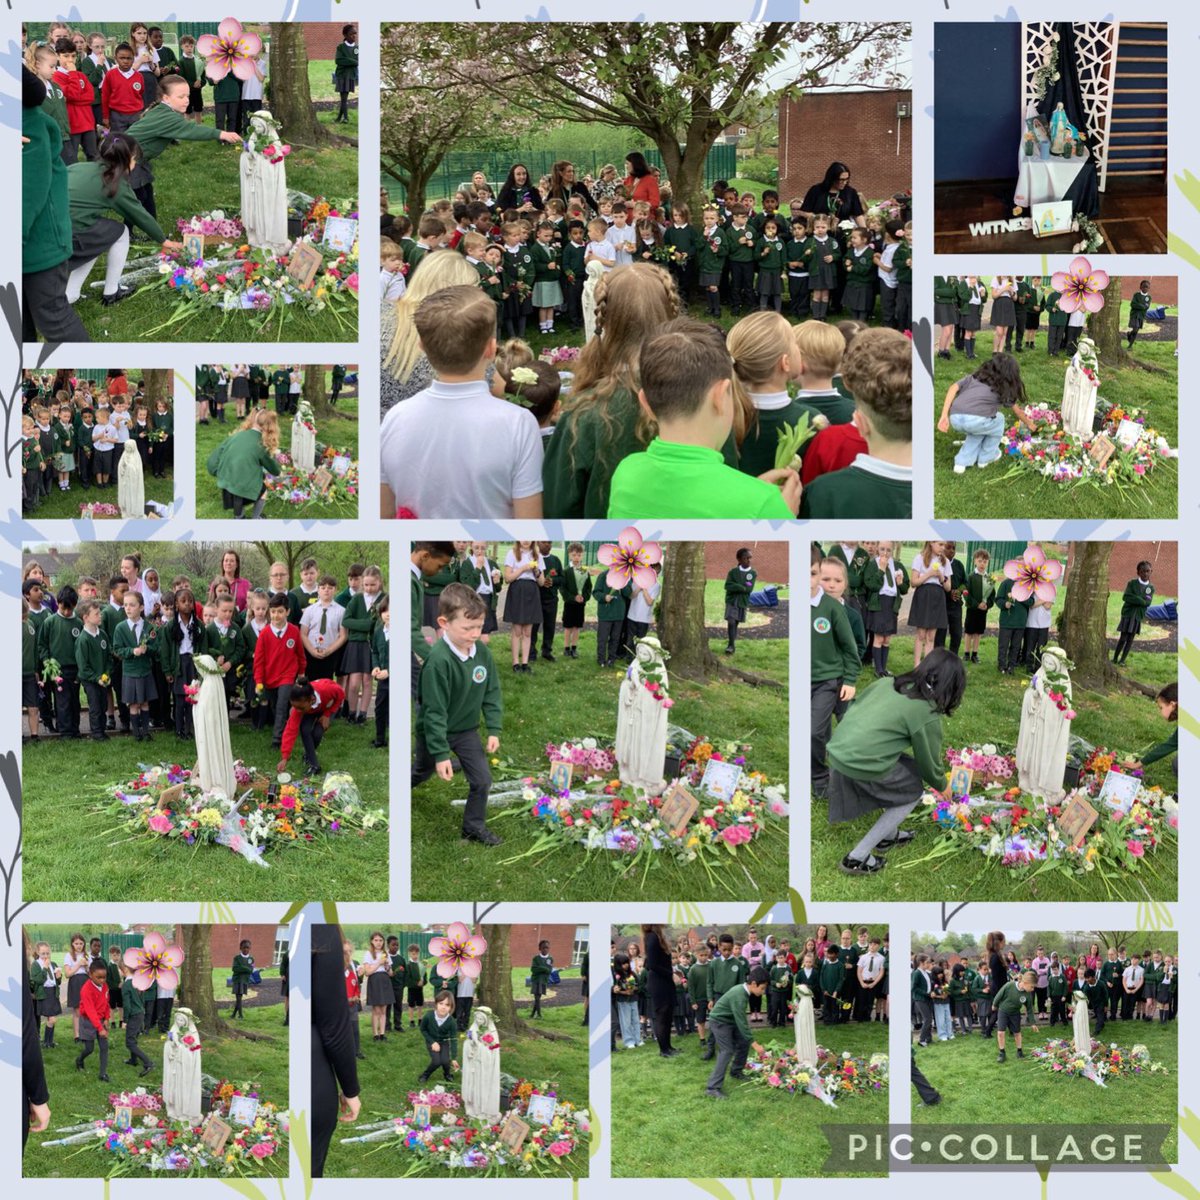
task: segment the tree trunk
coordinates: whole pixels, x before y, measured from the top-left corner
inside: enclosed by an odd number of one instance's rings
[[[210,945],[211,927],[204,925],[181,925],[181,942],[186,956],[181,971],[181,983],[184,1005],[192,1010],[202,1040],[215,1033],[225,1036],[233,1035],[236,1031],[219,1016],[214,997],[212,977],[213,968]]]
[[[277,561],[285,563],[288,570],[288,588],[295,586],[298,575],[300,562],[306,557],[314,543],[310,541],[291,541],[276,543],[260,541],[252,543],[262,554],[268,565]]]
[[[491,1009],[503,1043],[504,1037],[531,1032],[529,1024],[518,1015],[513,994],[511,961],[509,944],[512,926],[507,923],[477,927],[487,941],[488,948],[482,959],[482,968],[479,984],[480,997],[479,1003]]]
[[[160,399],[170,405],[172,394],[171,382],[172,372],[167,369],[147,369],[142,372],[145,385],[145,399],[151,413]]]
[[[328,402],[328,394],[326,386],[326,371],[324,365],[311,365],[304,368],[301,397],[310,404],[317,419],[330,418],[336,415],[336,411]]]
[[[660,632],[662,643],[670,655],[669,673],[695,678],[704,678],[716,673],[719,663],[710,648],[705,620],[704,602],[706,579],[705,543],[696,541],[671,542],[669,560],[664,569],[661,605]]]
[[[329,140],[327,133],[318,122],[312,100],[308,74],[309,61],[302,24],[298,22],[272,22],[270,38],[270,109],[280,127],[281,134],[288,144],[316,147]]]
[[[1058,624],[1061,645],[1074,664],[1071,674],[1073,683],[1095,691],[1110,692],[1119,680],[1119,673],[1108,658],[1106,618],[1109,589],[1109,566],[1113,543],[1106,541],[1080,541],[1070,543],[1072,554],[1070,575],[1065,600]]]
[[[1089,314],[1087,320],[1087,333],[1095,343],[1101,362],[1117,367],[1125,364],[1130,359],[1120,332],[1122,278],[1113,276],[1104,292],[1105,306],[1097,312]]]

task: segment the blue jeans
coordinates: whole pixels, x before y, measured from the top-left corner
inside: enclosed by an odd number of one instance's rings
[[[949,1003],[941,1002],[934,1002],[935,1027],[938,1040],[944,1040],[953,1036],[953,1027],[951,1017],[951,1011]]]
[[[641,1044],[640,1026],[636,1001],[618,999],[616,1003],[618,1015],[620,1036],[626,1048]]]
[[[997,457],[1001,440],[1005,427],[1005,417],[998,411],[992,418],[969,414],[951,414],[949,420],[951,428],[965,435],[964,443],[955,456],[955,465],[967,467],[989,463]]]

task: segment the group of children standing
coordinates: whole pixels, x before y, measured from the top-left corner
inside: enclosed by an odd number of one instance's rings
[[[163,479],[174,469],[174,416],[168,399],[146,402],[142,380],[135,381],[132,388],[124,370],[110,370],[102,390],[89,379],[79,379],[61,371],[52,376],[25,371],[22,386],[22,512],[33,515],[55,488],[68,493],[75,484],[83,491],[116,489],[117,463],[128,441],[135,443],[144,473]]]
[[[223,671],[227,704],[256,730],[271,728],[271,745],[280,750],[282,772],[298,739],[303,749],[306,774],[321,771],[316,751],[332,718],[339,715],[350,723],[365,724],[375,686],[375,747],[387,746],[389,605],[380,567],[352,564],[345,589],[311,557],[300,564],[301,585],[289,589],[287,564],[271,565],[268,589],[254,587],[241,573],[240,558],[231,548],[223,557],[222,574],[198,594],[187,575],[166,582],[135,553],[122,557],[120,571],[107,580],[107,599],[101,599],[97,580],[83,577],[50,597],[41,564],[30,562],[24,567],[22,637],[22,701],[28,721],[27,746],[40,742],[39,722],[67,740],[82,738],[80,688],[86,694],[90,738],[104,742],[119,726],[140,741],[153,739],[151,730],[173,727],[178,740],[192,737],[190,704],[197,678],[194,656],[208,653]]]

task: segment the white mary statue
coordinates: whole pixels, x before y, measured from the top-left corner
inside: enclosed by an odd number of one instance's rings
[[[292,423],[291,456],[293,464],[297,469],[309,474],[314,472],[316,464],[316,440],[315,419],[311,405],[306,401],[300,401]]]
[[[264,154],[264,148],[281,146],[281,134],[270,111],[262,109],[249,117],[249,131],[240,160],[241,218],[249,245],[268,249],[274,253],[282,252],[290,245],[287,233],[287,191],[285,159],[279,154]]]
[[[201,1106],[202,1058],[199,1034],[190,1009],[180,1008],[175,1010],[164,1047],[162,1093],[167,1115],[170,1119],[199,1123],[202,1118]]]
[[[1065,377],[1061,412],[1064,429],[1068,434],[1085,441],[1090,441],[1093,435],[1093,427],[1099,383],[1098,360],[1094,343],[1088,337],[1080,337],[1076,352],[1069,365]]]
[[[231,745],[227,702],[224,685],[224,674],[211,655],[197,655],[193,661],[201,680],[199,693],[193,712],[193,720],[197,759],[192,779],[205,792],[218,791],[231,801],[235,798],[234,760]]]
[[[585,328],[585,344],[591,341],[595,335],[595,291],[599,281],[603,276],[605,272],[603,264],[594,259],[586,266],[586,276],[581,303]]]
[[[667,740],[668,710],[661,701],[666,697],[668,682],[664,653],[657,638],[650,636],[637,640],[635,658],[620,686],[615,746],[620,781],[658,795],[666,784],[663,775]],[[661,693],[657,697],[651,687]]]
[[[141,458],[134,439],[125,442],[123,451],[118,464],[118,501],[121,517],[127,519],[145,517],[144,473]]]
[[[485,1006],[474,1010],[465,1038],[462,1069],[462,1096],[467,1117],[496,1121],[500,1120],[500,1055],[498,1034],[491,1010]]]
[[[812,991],[802,983],[797,990],[797,999],[794,1018],[795,1044],[798,1063],[812,1067],[818,1066],[818,1051],[815,1030],[815,1017]]]
[[[1091,1037],[1089,1023],[1088,1001],[1085,993],[1078,990],[1072,993],[1073,1009],[1073,1042],[1076,1053],[1085,1057],[1091,1057]]]
[[[1070,664],[1061,648],[1050,643],[1043,651],[1041,665],[1031,680],[1023,699],[1016,755],[1019,783],[1022,790],[1052,803],[1064,796],[1064,777],[1070,737],[1071,721],[1059,704],[1070,710],[1072,693],[1069,672]],[[1051,699],[1051,691],[1061,699]]]

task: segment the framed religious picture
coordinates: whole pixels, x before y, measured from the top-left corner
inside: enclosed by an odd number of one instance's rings
[[[413,1124],[420,1128],[424,1128],[431,1125],[431,1106],[427,1103],[415,1103],[413,1111]]]
[[[1079,847],[1098,818],[1098,812],[1083,795],[1077,792],[1071,795],[1061,810],[1058,820],[1058,828],[1065,841],[1075,848]]]
[[[202,1130],[201,1141],[214,1155],[220,1155],[223,1151],[226,1143],[232,1132],[231,1126],[220,1117],[211,1113]]]
[[[573,764],[568,762],[556,761],[551,764],[550,773],[550,786],[553,791],[560,793],[570,791],[573,774]]]
[[[1096,435],[1091,441],[1088,453],[1094,464],[1098,468],[1104,468],[1117,448],[1108,435],[1102,432]]]
[[[114,1125],[119,1128],[127,1129],[131,1127],[133,1123],[133,1108],[128,1105],[117,1105],[114,1110]]]
[[[179,803],[184,798],[184,784],[179,784],[174,786],[166,788],[160,792],[157,807],[160,809],[168,809]]]
[[[514,1111],[510,1111],[504,1118],[499,1129],[499,1139],[506,1149],[515,1154],[519,1151],[530,1132],[530,1126]]]
[[[554,1096],[535,1094],[530,1097],[526,1114],[530,1122],[545,1126],[551,1124],[555,1118],[556,1100]]]
[[[205,244],[205,235],[198,233],[189,233],[184,236],[183,241],[184,252],[187,259],[194,263],[204,258]]]
[[[1136,422],[1126,418],[1121,420],[1115,434],[1117,443],[1125,449],[1130,449],[1140,438],[1144,431],[1144,427]]]
[[[672,837],[678,838],[682,836],[699,806],[696,799],[683,784],[676,782],[664,793],[659,815],[663,825],[670,833]]]
[[[1101,788],[1098,798],[1112,808],[1116,808],[1125,813],[1129,811],[1140,790],[1142,782],[1139,777],[1110,770],[1107,774]]]
[[[258,1111],[259,1102],[256,1097],[241,1095],[235,1095],[230,1101],[228,1116],[230,1124],[244,1127],[253,1125]]]
[[[973,770],[964,766],[957,766],[952,770],[949,782],[951,794],[955,796],[969,796],[973,779]]]
[[[725,801],[731,799],[740,781],[741,775],[741,768],[739,764],[711,758],[706,765],[701,781],[701,787],[704,792],[718,800]]]
[[[323,466],[316,469],[312,476],[312,481],[315,487],[323,494],[327,493],[333,482],[333,475],[328,469]]]
[[[341,253],[350,253],[358,236],[358,220],[349,218],[331,216],[326,218],[322,243]]]
[[[300,242],[293,248],[287,269],[287,274],[301,290],[307,290],[312,287],[318,270],[322,267],[324,260],[320,251],[309,242]]]

